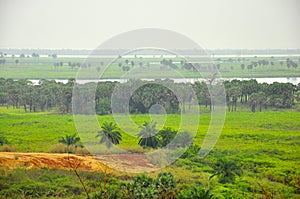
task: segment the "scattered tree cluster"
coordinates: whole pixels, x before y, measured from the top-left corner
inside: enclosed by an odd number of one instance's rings
[[[95,112],[100,115],[112,113],[111,97],[116,86],[121,86],[122,89],[117,89],[116,98],[113,105],[116,107],[115,112],[124,112],[127,105],[123,102],[129,102],[129,109],[130,113],[148,113],[151,107],[157,104],[163,107],[166,113],[178,113],[185,110],[187,104],[189,109],[195,101],[201,106],[209,107],[211,111],[219,103],[215,99],[221,93],[215,92],[209,92],[208,85],[204,82],[197,82],[188,85],[193,88],[195,95],[194,97],[186,89],[187,84],[181,83],[175,84],[176,94],[160,82],[146,82],[132,93],[130,88],[138,82],[130,81],[126,83],[108,82],[77,84],[75,88],[79,90],[77,98],[79,98],[76,113],[91,113]],[[56,110],[61,113],[70,113],[72,100],[73,88],[75,84],[75,80],[71,79],[65,84],[57,82],[53,80],[40,80],[39,84],[35,85],[30,81],[26,80],[20,80],[6,79],[0,78],[0,106],[11,106],[18,108],[23,107],[25,112],[30,112]],[[260,111],[264,108],[270,107],[277,108],[290,108],[295,104],[300,102],[300,84],[296,85],[289,83],[280,83],[276,82],[271,84],[263,83],[259,83],[255,80],[233,80],[217,83],[209,86],[216,88],[224,86],[226,91],[226,98],[228,111],[236,111],[237,106],[248,106],[252,112]],[[94,89],[95,98],[91,100],[91,89]],[[90,106],[92,110],[86,110]],[[216,91],[219,89],[209,89]],[[197,99],[194,99],[196,95]]]

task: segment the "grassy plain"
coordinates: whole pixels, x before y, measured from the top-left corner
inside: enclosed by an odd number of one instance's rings
[[[81,64],[85,62],[90,63],[90,67],[81,68],[81,74],[80,78],[85,79],[97,79],[99,76],[99,72],[104,71],[105,66],[110,63],[113,59],[103,58],[99,59],[69,58],[55,58],[57,59],[41,57],[39,58],[15,58],[6,58],[6,63],[0,65],[1,72],[0,77],[18,79],[61,79],[76,78],[78,67],[72,67],[67,63],[77,63]],[[292,66],[288,69],[286,61],[288,58],[300,66],[300,57],[287,57],[251,57],[243,59],[234,57],[232,58],[217,58],[207,59],[216,65],[220,64],[220,76],[227,78],[243,78],[266,77],[299,77],[300,67],[293,68]],[[135,64],[132,68],[139,69],[139,63],[143,63],[143,68],[141,71],[142,74],[149,74],[148,69],[154,77],[161,77],[162,73],[159,62],[161,61],[161,58],[129,58],[131,59],[121,58],[114,61],[108,68],[101,77],[102,79],[119,78],[127,73],[122,70],[123,65],[132,67],[130,63],[132,60]],[[198,78],[202,76],[208,76],[212,74],[204,70],[200,74],[187,70],[181,68],[180,59],[178,58],[172,58],[173,62],[178,66],[177,73],[170,74],[168,69],[162,77],[177,78]],[[263,60],[263,59],[274,63],[274,65],[261,66],[253,67],[252,71],[246,68],[251,62],[256,61]],[[202,61],[196,58],[189,58],[187,59],[193,63]],[[63,66],[54,66],[55,63],[59,63],[62,62]],[[245,69],[241,69],[241,64],[245,64]],[[18,59],[20,63],[15,63],[15,59]],[[135,73],[135,77],[139,77],[139,73]],[[128,60],[128,64],[126,64],[126,60]],[[121,67],[117,66],[121,63]]]
[[[261,197],[267,193],[272,194],[274,198],[299,198],[299,195],[295,191],[295,187],[299,186],[300,180],[300,112],[276,112],[270,111],[253,113],[244,111],[242,112],[227,112],[225,122],[220,138],[210,154],[203,159],[196,158],[188,159],[181,158],[163,170],[173,172],[179,184],[200,184],[207,188],[210,187],[215,195],[221,198],[224,196],[234,196],[234,198],[253,198]],[[72,115],[61,115],[49,112],[43,113],[24,113],[22,109],[0,108],[0,131],[8,140],[10,144],[15,146],[18,151],[39,152],[50,152],[53,146],[57,143],[59,138],[67,134],[72,134],[76,132],[73,117]],[[218,158],[222,158],[222,156],[239,163],[244,171],[243,176],[237,179],[236,183],[232,184],[219,184],[216,178],[209,180],[209,177],[212,173],[212,166]],[[206,133],[210,120],[210,113],[201,113],[200,120],[199,130],[193,144],[200,147]],[[123,140],[120,146],[124,149],[136,152],[144,151],[137,144],[138,139],[129,135],[123,134]],[[180,120],[180,115],[167,115],[166,127],[178,128],[178,124]],[[136,124],[141,125],[145,120],[149,120],[148,115],[133,115],[132,119]],[[97,116],[100,123],[114,120],[110,114],[106,116]],[[90,134],[91,141],[98,141],[94,139],[96,132]],[[131,130],[138,132],[138,128]]]

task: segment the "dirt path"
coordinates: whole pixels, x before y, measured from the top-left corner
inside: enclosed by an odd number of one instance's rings
[[[108,173],[114,173],[118,171],[133,173],[138,173],[156,170],[156,167],[149,162],[143,154],[116,154],[95,156],[89,155],[58,154],[54,153],[29,153],[7,152],[0,152],[0,168],[12,169],[19,168],[25,168],[29,169],[34,168],[47,168],[70,169],[76,167],[81,170],[98,171],[105,171]]]

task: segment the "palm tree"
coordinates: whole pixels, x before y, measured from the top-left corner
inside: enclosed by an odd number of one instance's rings
[[[137,136],[140,137],[138,144],[143,147],[148,147],[157,148],[159,144],[159,140],[156,135],[158,131],[156,128],[156,123],[150,122],[144,122],[144,123],[141,127],[140,125],[141,130]]]
[[[213,175],[210,178],[210,179],[214,177],[214,176],[218,176],[219,178],[219,182],[222,183],[234,183],[236,174],[237,175],[240,176],[242,175],[242,169],[238,166],[235,163],[235,162],[227,160],[228,159],[220,159],[215,166]]]
[[[256,108],[259,104],[259,109],[261,113],[262,109],[262,106],[266,103],[267,99],[265,93],[263,92],[259,92],[257,93],[252,93],[249,98],[250,102],[251,110],[252,112],[256,112]]]
[[[70,136],[71,135],[66,135],[65,137],[61,137],[59,141],[59,143],[61,143],[67,145],[68,147],[72,145],[74,145],[76,148],[78,145],[79,140],[80,142],[80,138],[78,137],[76,137],[76,133],[74,134]]]
[[[245,64],[241,64],[241,69],[244,70],[245,68]]]
[[[97,132],[99,133],[96,135],[96,139],[97,137],[101,137],[101,138],[99,142],[100,144],[105,143],[108,150],[109,149],[112,147],[112,144],[116,144],[115,145],[119,144],[122,139],[122,136],[118,129],[117,125],[112,122],[104,122],[101,127],[103,129]]]

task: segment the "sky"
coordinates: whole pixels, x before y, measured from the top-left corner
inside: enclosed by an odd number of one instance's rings
[[[0,0],[0,48],[42,48],[59,49],[63,48],[82,49],[93,49],[112,37],[121,33],[142,28],[158,28],[172,30],[188,37],[206,49],[277,49],[300,48],[300,0],[294,0]]]

